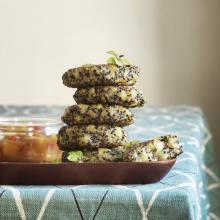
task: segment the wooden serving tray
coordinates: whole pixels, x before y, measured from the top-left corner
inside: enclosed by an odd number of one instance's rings
[[[152,183],[156,182],[160,180],[167,174],[174,164],[176,160],[171,160],[167,161],[153,162],[148,163],[136,162],[122,162],[100,163],[95,164],[93,163],[62,163],[58,164],[40,163],[22,163],[0,162],[0,184],[5,185],[72,185],[95,184],[141,184]]]

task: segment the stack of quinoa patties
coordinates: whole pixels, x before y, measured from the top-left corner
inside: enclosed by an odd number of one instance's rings
[[[97,151],[101,151],[103,149],[111,151],[112,150],[129,143],[128,136],[122,127],[132,124],[134,121],[134,117],[129,108],[139,107],[144,105],[145,102],[142,93],[133,87],[139,76],[139,67],[128,65],[120,66],[112,64],[102,64],[100,65],[90,65],[71,69],[64,73],[62,78],[65,86],[77,89],[73,97],[77,104],[67,107],[62,118],[63,122],[67,125],[60,129],[58,136],[58,145],[60,149],[66,152],[78,150],[81,151],[87,155],[94,155]]]

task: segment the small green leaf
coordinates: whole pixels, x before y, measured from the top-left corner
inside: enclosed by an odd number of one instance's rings
[[[130,143],[123,145],[123,147],[128,148],[130,147]]]
[[[116,65],[121,66],[123,66],[123,64],[120,59],[117,59],[116,57],[115,61]]]
[[[122,58],[120,59],[123,64],[126,65],[130,65],[130,61],[129,63],[128,59],[124,58]]]
[[[118,54],[114,51],[107,51],[107,53],[116,57],[118,57]]]
[[[133,140],[130,142],[130,146],[136,145],[140,143],[140,141],[138,140]]]
[[[124,55],[120,55],[118,54],[114,51],[108,51],[107,53],[113,56],[113,57],[108,58],[107,61],[108,64],[116,64],[118,66],[130,65],[130,61],[129,63],[128,59],[124,58]]]
[[[83,156],[83,152],[81,151],[70,151],[68,157],[67,158],[69,161],[76,162],[82,158]]]
[[[128,144],[124,145],[124,147],[129,148],[140,143],[141,142],[137,140],[133,140],[134,141],[130,141]]]
[[[110,57],[107,59],[107,64],[116,64],[115,59],[116,58]]]

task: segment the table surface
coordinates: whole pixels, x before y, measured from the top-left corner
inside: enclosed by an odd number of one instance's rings
[[[184,152],[178,159],[175,165],[166,177],[159,182],[154,184],[138,185],[93,185],[71,186],[0,186],[0,219],[38,219],[36,220],[45,219],[72,219],[76,220],[81,219],[98,219],[102,220],[113,219],[121,220],[148,219],[167,219],[171,220],[194,219],[220,219],[220,183],[213,151],[212,136],[207,126],[206,118],[200,109],[196,107],[182,106],[174,107],[147,107],[132,110],[136,116],[136,120],[134,124],[125,128],[129,134],[130,139],[137,139],[141,141],[157,136],[171,133],[177,134],[183,145]],[[64,107],[52,106],[53,107],[40,106],[36,107],[24,106],[0,106],[0,116],[19,115],[47,115],[59,117],[63,114]]]

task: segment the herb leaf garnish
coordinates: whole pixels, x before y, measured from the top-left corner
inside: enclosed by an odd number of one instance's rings
[[[114,64],[119,66],[130,65],[130,61],[129,63],[128,59],[124,58],[124,55],[121,55],[117,53],[114,51],[108,51],[107,53],[111,55],[112,56],[107,59],[107,64]]]
[[[67,158],[69,161],[76,162],[83,158],[83,152],[81,151],[70,151],[68,157]]]

